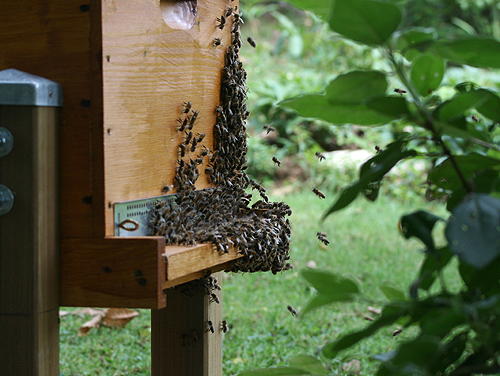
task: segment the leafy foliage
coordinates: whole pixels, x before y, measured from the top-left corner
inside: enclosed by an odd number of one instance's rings
[[[453,39],[437,38],[438,33],[431,28],[404,28],[398,1],[360,0],[332,0],[328,21],[332,29],[347,39],[378,49],[386,57],[388,69],[370,70],[356,70],[339,75],[330,82],[324,93],[304,94],[282,102],[282,106],[297,111],[300,115],[339,124],[370,126],[394,122],[411,125],[414,132],[399,134],[373,157],[361,166],[358,180],[343,189],[337,199],[325,214],[325,218],[345,208],[361,195],[372,201],[377,199],[381,180],[402,160],[418,158],[429,160],[434,166],[425,180],[428,185],[428,197],[441,197],[450,213],[449,219],[444,220],[428,212],[418,210],[401,218],[400,229],[405,238],[415,237],[424,244],[424,259],[415,281],[409,287],[407,295],[389,286],[380,286],[387,299],[380,316],[363,329],[334,339],[321,348],[322,358],[307,358],[307,364],[324,365],[319,371],[297,366],[297,360],[291,361],[289,366],[258,371],[261,375],[298,374],[314,375],[328,368],[328,360],[387,326],[397,323],[404,329],[413,327],[417,329],[414,337],[402,342],[392,353],[373,355],[381,362],[376,375],[447,375],[492,374],[500,372],[500,281],[496,273],[500,265],[500,192],[499,177],[500,149],[493,131],[500,120],[500,97],[495,90],[480,87],[472,82],[457,83],[455,96],[439,91],[450,64],[466,65],[488,69],[500,69],[500,43],[496,39],[469,34]],[[354,279],[322,271],[305,269],[301,275],[316,291],[300,314],[334,303],[365,298]],[[442,271],[455,256],[463,284],[458,291],[449,291]],[[437,238],[445,245],[438,245],[435,233],[437,222],[446,221],[444,235]],[[295,4],[310,5],[314,11],[320,3],[296,0]],[[468,29],[466,23],[456,22],[464,30]]]

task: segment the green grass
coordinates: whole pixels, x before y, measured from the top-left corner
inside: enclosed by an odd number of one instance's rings
[[[398,234],[397,223],[400,216],[423,206],[420,202],[403,203],[383,197],[373,204],[359,198],[350,208],[330,216],[322,225],[319,220],[332,201],[331,197],[321,200],[308,190],[301,193],[290,194],[283,198],[292,208],[292,259],[295,269],[276,275],[269,273],[243,274],[226,274],[223,283],[223,313],[231,329],[225,334],[223,374],[229,376],[244,370],[283,364],[299,353],[314,354],[325,342],[335,339],[338,335],[361,328],[368,323],[362,318],[369,313],[366,308],[371,303],[363,302],[336,304],[313,312],[298,320],[287,311],[287,304],[299,310],[313,292],[299,274],[309,261],[314,261],[318,267],[355,278],[366,296],[380,302],[374,305],[380,308],[383,296],[377,286],[388,284],[405,291],[416,275],[422,256],[419,251],[422,247],[416,240],[406,241]],[[141,315],[130,322],[125,329],[94,329],[86,337],[77,337],[77,328],[87,319],[76,316],[62,317],[60,331],[61,375],[150,375],[150,311],[141,309]],[[361,374],[373,374],[375,364],[368,356],[389,350],[411,333],[405,332],[396,338],[392,337],[393,328],[388,328],[359,345],[332,363],[333,374],[346,374],[341,371],[343,364],[355,358],[360,361]],[[323,247],[315,237],[317,230],[329,234],[330,247]]]

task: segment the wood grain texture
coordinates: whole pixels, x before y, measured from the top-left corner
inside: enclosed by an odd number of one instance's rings
[[[186,296],[171,288],[167,293],[167,308],[152,311],[152,376],[222,376],[222,333],[219,329],[222,313],[222,301],[219,305],[210,301],[207,295],[202,290],[193,296]],[[214,328],[214,333],[208,330],[207,321],[211,321]],[[219,283],[222,279],[220,273],[216,273]]]
[[[17,1],[3,2],[0,14],[0,69],[14,68],[61,83],[64,91],[64,108],[61,114],[59,135],[61,160],[60,171],[62,178],[60,182],[60,199],[61,237],[90,237],[92,232],[92,208],[83,197],[92,197],[90,128],[91,122],[91,79],[89,65],[89,35],[90,25],[89,12],[81,9],[82,2],[74,0],[60,1],[43,1]]]
[[[13,208],[10,212],[0,217],[0,343],[8,344],[8,350],[1,351],[0,362],[3,371],[10,375],[18,375],[53,376],[58,375],[58,274],[59,263],[58,252],[58,236],[57,123],[57,108],[47,107],[15,106],[0,106],[0,124],[10,130],[14,138],[14,147],[10,154],[0,159],[0,182],[12,190],[15,196]]]
[[[162,255],[165,248],[165,239],[160,237],[117,238],[64,239],[61,243],[61,277],[60,281],[61,299],[61,305],[70,306],[89,306],[127,308],[160,308],[165,306],[165,295],[162,290],[162,284],[165,279],[165,261]]]
[[[238,253],[237,249],[231,247],[228,253],[221,253],[211,244],[199,244],[195,246],[170,246],[166,247],[164,255],[166,262],[166,280],[171,281],[180,278],[189,274],[214,267],[221,264],[225,264],[236,259],[243,257],[243,254]]]
[[[189,30],[175,30],[168,27],[163,19],[158,0],[131,1],[123,0],[103,1],[102,17],[103,31],[103,66],[104,152],[105,200],[102,204],[105,211],[106,235],[113,235],[113,212],[110,203],[146,198],[159,195],[164,184],[173,184],[177,147],[183,135],[176,131],[176,119],[180,117],[182,102],[192,101],[193,109],[200,112],[194,128],[194,133],[205,133],[206,137],[202,144],[210,148],[213,146],[212,131],[215,120],[215,108],[219,103],[221,70],[224,63],[224,51],[230,38],[230,26],[221,30],[215,27],[217,18],[222,15],[230,2],[233,7],[238,3],[225,0],[214,0],[198,1],[197,23]],[[197,184],[198,189],[209,186],[203,173]],[[223,45],[214,48],[213,43],[215,37],[222,37]]]

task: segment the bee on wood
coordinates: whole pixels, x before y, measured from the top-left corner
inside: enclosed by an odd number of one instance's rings
[[[227,322],[226,320],[222,320],[221,323],[220,330],[224,332],[225,334],[228,331],[228,327]]]
[[[196,157],[195,162],[197,165],[201,165],[203,163],[203,159],[201,158],[197,158]]]
[[[248,37],[247,40],[250,45],[254,48],[256,48],[257,45],[255,41],[250,37]]]
[[[196,150],[197,144],[198,143],[197,138],[193,138],[191,141],[192,147],[191,145],[190,151],[193,152]]]
[[[270,125],[264,125],[263,129],[267,131],[267,133],[268,135],[271,131],[272,132],[276,131],[276,129]]]
[[[233,12],[233,8],[232,7],[228,7],[226,10],[225,16],[226,18],[230,17]]]
[[[319,190],[316,188],[315,188],[311,191],[314,193],[320,198],[323,199],[325,199],[325,195]]]
[[[273,162],[279,166],[280,168],[281,162],[281,161],[275,157],[272,157]]]
[[[322,153],[318,152],[316,152],[315,155],[319,160],[320,161],[324,160],[325,158],[325,157]]]
[[[193,127],[198,115],[198,110],[194,111],[192,115],[190,116],[189,121],[188,129],[191,130],[192,130]]]
[[[182,130],[183,132],[188,124],[188,118],[186,118],[183,120],[182,121],[180,118],[176,120],[178,121],[180,125],[178,131],[182,132]]]
[[[220,45],[221,45],[221,38],[215,38],[213,44],[214,47],[216,47]]]
[[[197,137],[197,142],[200,143],[202,142],[205,136],[205,133],[201,134],[198,134]]]
[[[329,241],[326,234],[321,232],[317,232],[317,238],[327,246],[328,246],[330,242]]]
[[[187,114],[190,110],[192,106],[192,102],[190,101],[186,102],[188,103],[184,102],[183,105],[182,113]]]
[[[206,332],[210,331],[211,333],[215,333],[214,327],[213,326],[212,321],[208,320],[207,323],[207,327]]]
[[[169,184],[164,184],[161,190],[162,193],[167,193],[171,190],[171,186],[167,185]]]
[[[402,95],[406,93],[406,91],[402,89],[397,88],[393,90],[395,91],[393,92],[395,92]]]
[[[288,305],[287,308],[290,313],[294,316],[297,317],[298,315],[297,311],[290,305]]]
[[[217,23],[218,21],[219,23],[216,27],[222,30],[224,27],[226,22],[226,18],[223,14],[221,17],[216,19]]]
[[[184,144],[187,145],[189,144],[192,138],[193,134],[192,132],[187,133],[186,131],[185,135],[186,133],[185,141],[184,139]]]
[[[184,157],[186,153],[186,145],[182,143],[180,144],[179,145],[180,157]]]
[[[213,302],[217,303],[218,305],[220,302],[220,301],[216,294],[215,293],[211,293],[213,294],[210,294],[210,301]]]

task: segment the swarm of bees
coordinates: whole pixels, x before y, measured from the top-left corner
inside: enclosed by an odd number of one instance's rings
[[[153,236],[165,236],[167,244],[181,244],[194,245],[200,242],[211,243],[221,253],[227,253],[232,246],[245,256],[237,260],[230,269],[234,272],[241,271],[249,272],[268,271],[275,273],[291,268],[289,262],[290,222],[286,217],[291,215],[290,207],[282,202],[269,202],[265,189],[245,174],[247,149],[246,136],[246,120],[249,115],[246,105],[246,73],[239,58],[239,50],[241,46],[240,25],[244,22],[238,12],[229,8],[218,20],[218,28],[223,29],[225,25],[231,23],[231,43],[225,51],[225,64],[222,70],[220,105],[215,109],[216,121],[214,128],[214,146],[212,150],[201,144],[205,135],[193,131],[198,114],[190,101],[181,105],[181,114],[186,118],[178,120],[178,131],[183,133],[182,140],[178,147],[178,157],[174,182],[177,194],[174,200],[157,204],[150,222]],[[213,282],[206,278],[191,282],[186,291],[203,287],[211,302],[219,302]],[[200,165],[205,165],[205,174],[216,187],[204,190],[195,190],[195,184],[200,174]],[[246,192],[247,187],[257,191],[261,199],[250,206],[252,194]]]

